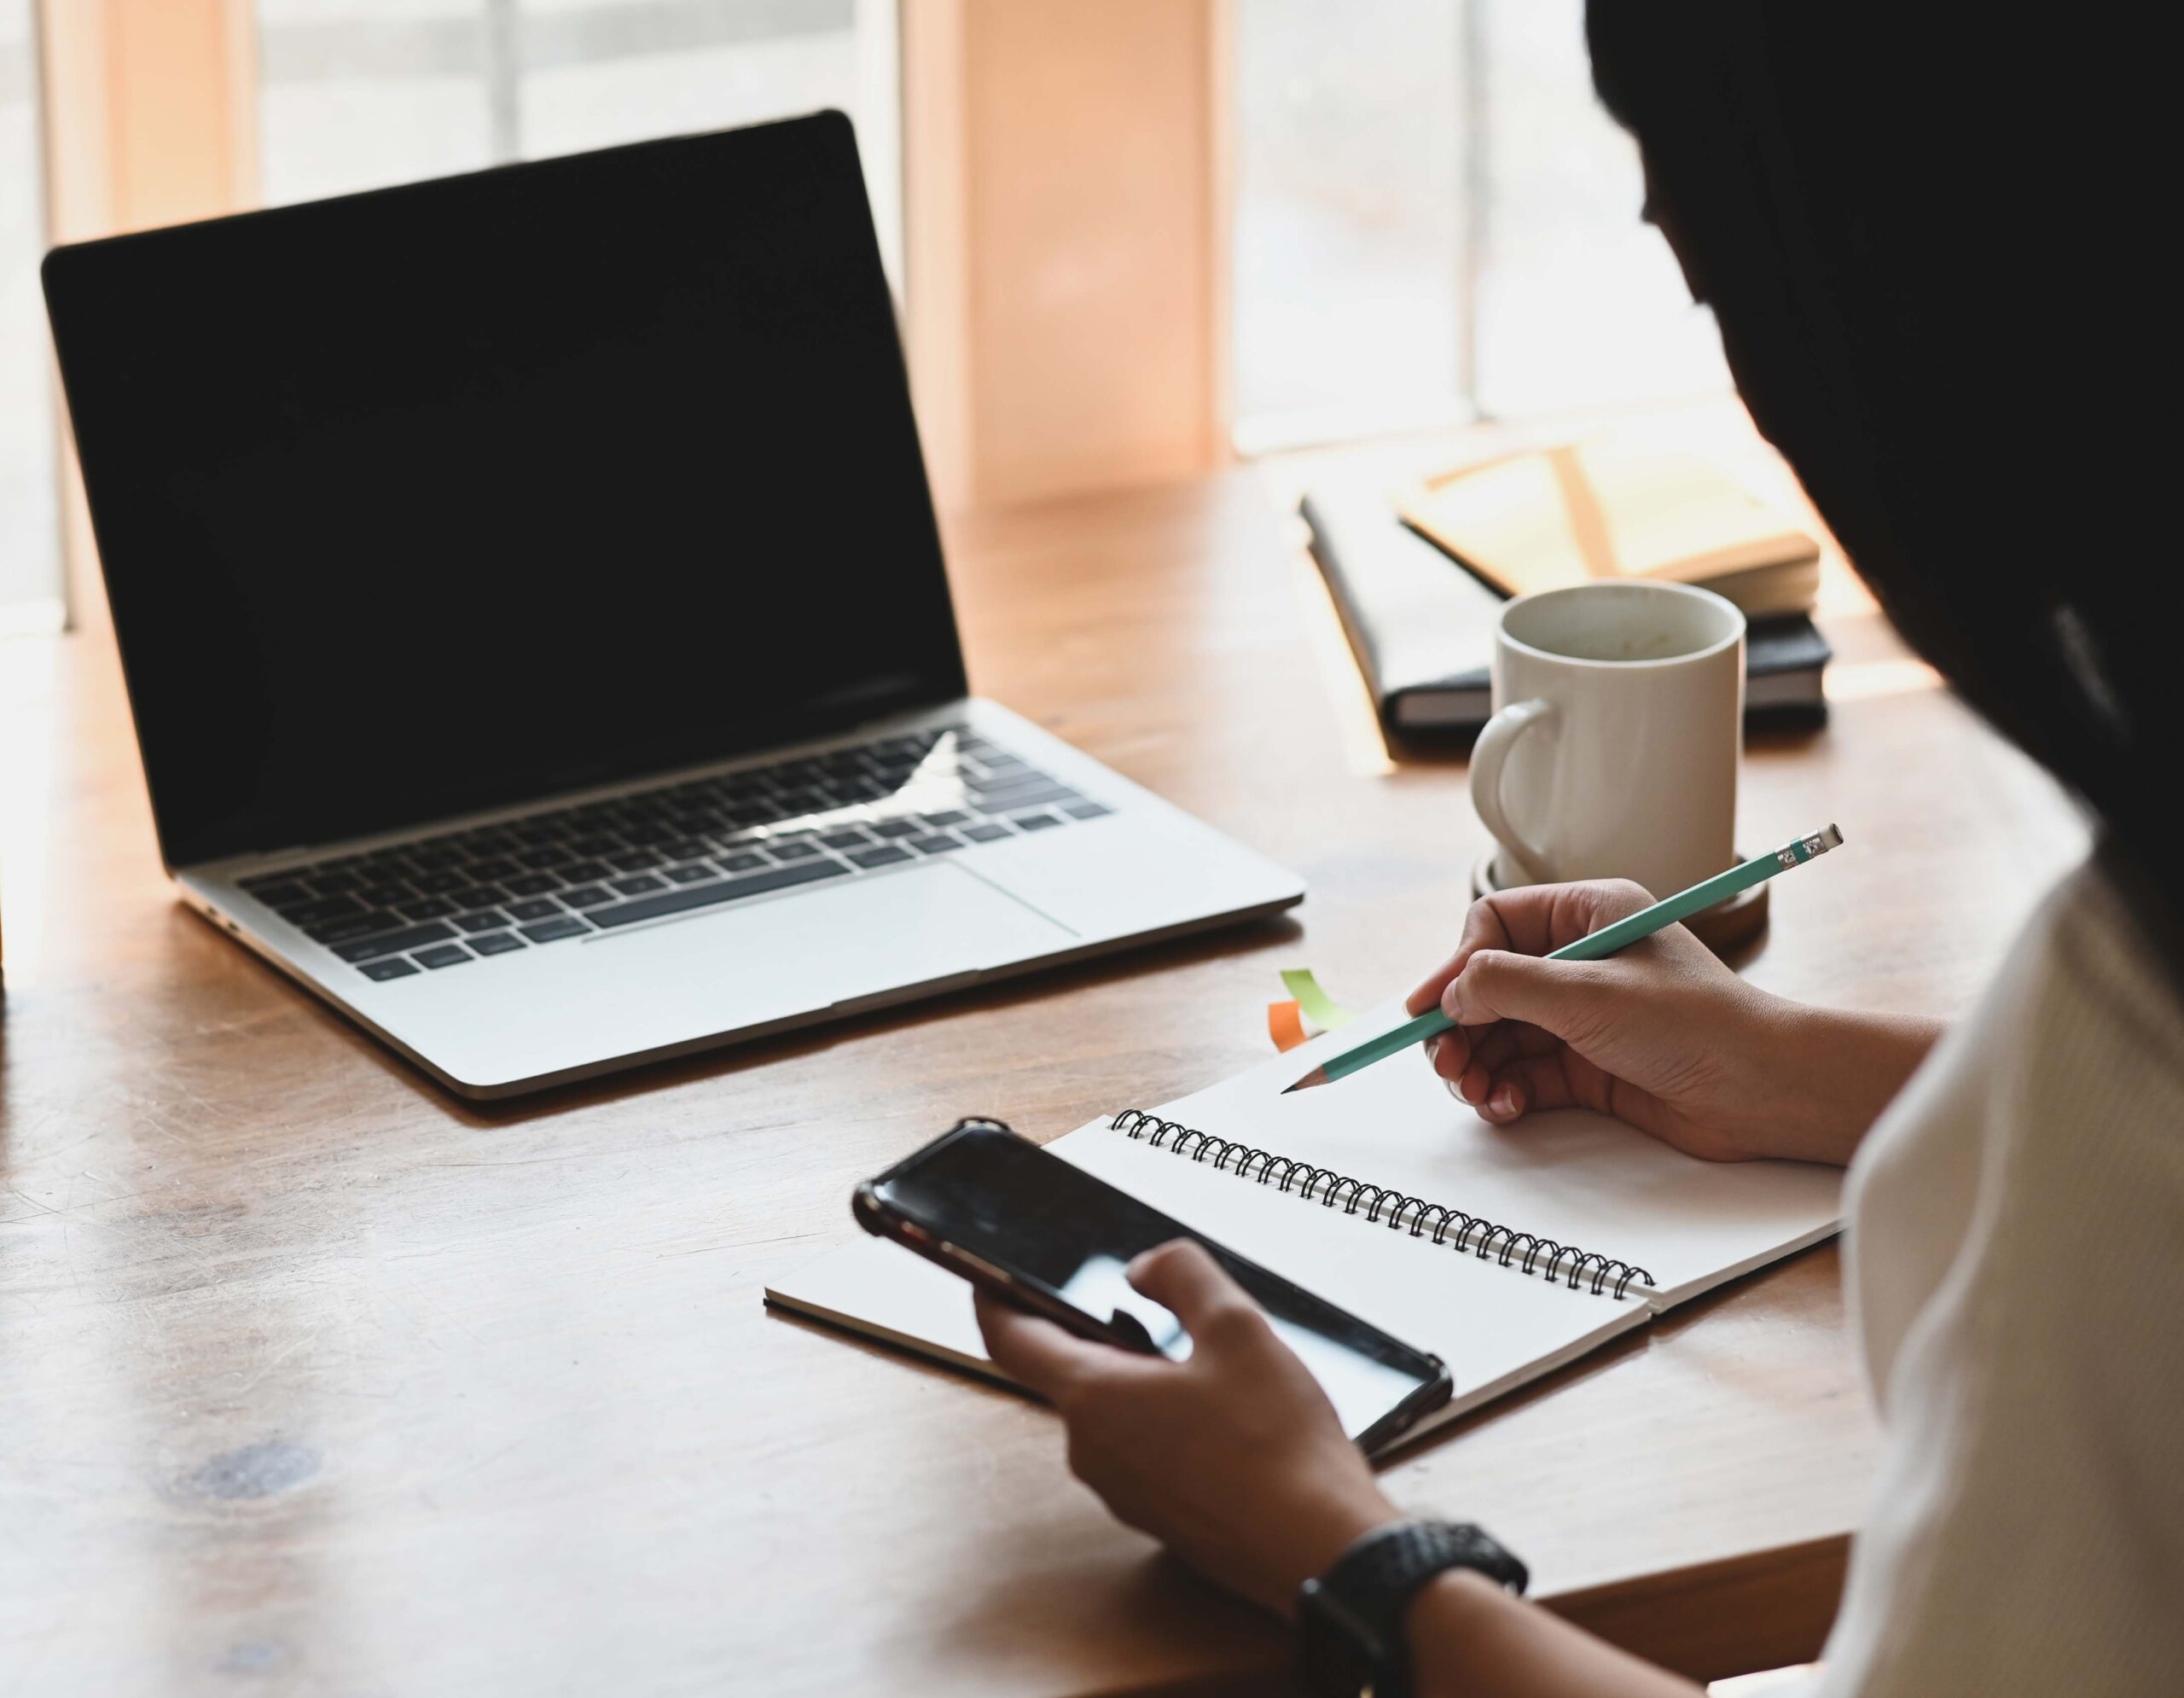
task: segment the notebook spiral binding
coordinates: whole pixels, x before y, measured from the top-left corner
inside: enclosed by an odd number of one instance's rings
[[[1223,1169],[1233,1158],[1236,1176],[1249,1178],[1252,1162],[1259,1163],[1256,1178],[1262,1185],[1278,1179],[1278,1189],[1287,1194],[1294,1184],[1300,1199],[1317,1197],[1325,1207],[1343,1201],[1345,1214],[1357,1214],[1362,1205],[1367,1220],[1423,1236],[1430,1222],[1434,1244],[1452,1243],[1459,1253],[1470,1247],[1481,1260],[1496,1254],[1501,1266],[1518,1265],[1525,1276],[1542,1272],[1551,1282],[1561,1277],[1571,1291],[1589,1284],[1589,1292],[1622,1300],[1630,1283],[1657,1284],[1644,1268],[1498,1224],[1455,1209],[1182,1125],[1137,1109],[1127,1109],[1114,1116],[1111,1127],[1157,1148]]]

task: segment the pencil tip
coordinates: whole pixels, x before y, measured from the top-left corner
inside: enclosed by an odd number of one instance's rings
[[[1316,1068],[1310,1073],[1287,1088],[1281,1094],[1289,1094],[1323,1085],[1328,1082],[1324,1068]]]

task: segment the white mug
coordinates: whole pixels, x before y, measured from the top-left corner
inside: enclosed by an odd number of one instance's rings
[[[1608,581],[1540,592],[1509,602],[1499,618],[1492,668],[1493,714],[1474,746],[1468,777],[1475,810],[1501,846],[1493,870],[1497,887],[1604,877],[1632,878],[1663,898],[1733,865],[1738,769],[1741,751],[1745,619],[1720,595],[1685,585]]]

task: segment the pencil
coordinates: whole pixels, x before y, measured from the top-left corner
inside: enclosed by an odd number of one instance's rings
[[[1664,928],[1842,844],[1840,830],[1832,823],[1815,834],[1797,839],[1776,851],[1766,852],[1548,954],[1548,960],[1587,961],[1601,959]],[[1332,1083],[1450,1028],[1455,1023],[1438,1007],[1389,1032],[1330,1058],[1285,1090],[1284,1094]]]

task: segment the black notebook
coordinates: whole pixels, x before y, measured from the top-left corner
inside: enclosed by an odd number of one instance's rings
[[[1355,654],[1385,726],[1403,733],[1476,732],[1491,713],[1490,669],[1501,595],[1401,521],[1386,494],[1371,484],[1326,484],[1304,496],[1299,509],[1310,530],[1312,552],[1324,574]],[[1826,720],[1822,672],[1833,653],[1809,618],[1794,613],[1752,621],[1747,633],[1745,709],[1748,725],[1814,724]]]

